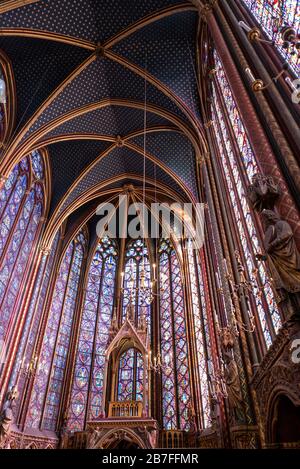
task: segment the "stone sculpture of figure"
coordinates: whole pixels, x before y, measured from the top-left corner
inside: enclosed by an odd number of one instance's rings
[[[94,429],[90,429],[88,435],[87,448],[89,449],[93,449],[99,447],[99,449],[101,449],[99,445],[98,445],[99,443],[101,432],[100,430]]]
[[[252,184],[248,188],[248,197],[254,209],[261,213],[263,209],[274,209],[275,203],[281,194],[281,190],[278,184],[274,181],[273,177],[269,176],[265,176],[261,174],[257,173],[252,178]]]
[[[110,332],[113,334],[117,332],[118,330],[117,312],[116,308],[114,308],[113,315],[110,328]]]
[[[296,293],[300,292],[300,256],[295,243],[292,230],[289,224],[285,221],[280,219],[278,215],[273,210],[263,210],[262,214],[265,225],[264,246],[270,261],[270,268],[276,289],[282,289],[290,293]]]
[[[195,410],[191,403],[188,406],[188,414],[189,428],[190,426],[189,431],[191,433],[195,433],[197,430],[196,421],[196,417]]]
[[[233,348],[235,339],[232,327],[228,326],[223,328],[219,331],[222,347],[225,351]]]
[[[61,426],[59,431],[60,441],[60,448],[67,448],[68,446],[69,441],[68,422],[68,413],[66,410],[63,415]]]
[[[0,418],[0,446],[2,446],[9,435],[14,418],[12,406],[13,406],[13,403],[18,396],[18,392],[16,386],[13,386],[10,391],[7,392],[6,398],[1,411]]]
[[[224,353],[225,365],[224,376],[226,384],[229,405],[235,417],[239,419],[243,419],[243,399],[237,365],[230,351]]]
[[[132,299],[130,296],[130,300],[127,306],[126,311],[126,318],[130,321],[134,321],[135,311],[135,307],[132,301]]]
[[[142,331],[147,331],[147,322],[146,313],[144,307],[142,307],[141,310],[139,325],[139,329]]]
[[[151,448],[156,448],[157,446],[157,440],[158,432],[156,428],[151,428],[149,432],[149,441]]]

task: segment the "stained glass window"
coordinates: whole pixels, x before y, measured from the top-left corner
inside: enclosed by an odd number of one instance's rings
[[[242,0],[246,5],[257,21],[259,26],[262,27],[268,38],[274,41],[280,53],[290,64],[298,75],[299,73],[299,59],[298,52],[293,48],[287,49],[283,48],[283,41],[280,32],[284,26],[293,26],[298,34],[300,33],[300,0]]]
[[[46,298],[46,295],[52,270],[59,237],[59,232],[58,232],[52,244],[49,255],[44,254],[41,261],[26,316],[25,324],[23,328],[21,338],[15,360],[13,370],[11,374],[9,387],[17,384],[19,395],[21,398],[26,381],[26,377],[25,373],[29,366],[30,360],[35,360],[34,349],[36,342]],[[19,401],[17,399],[17,406],[19,405]]]
[[[200,394],[202,414],[202,424],[203,428],[209,427],[211,423],[211,413],[209,389],[209,374],[212,370],[211,348],[210,341],[210,335],[209,331],[203,277],[200,263],[198,253],[193,247],[193,243],[190,239],[187,244],[187,252],[191,293],[191,297],[193,313],[193,321],[194,335],[196,343],[197,357],[200,387]]]
[[[54,289],[48,318],[43,340],[41,352],[39,358],[39,362],[28,412],[26,425],[30,427],[38,428],[43,414],[43,419],[42,427],[49,430],[56,430],[56,426],[58,414],[70,338],[74,316],[76,301],[83,258],[86,246],[86,239],[84,233],[80,232],[76,237],[69,245],[60,266]],[[44,403],[45,408],[43,413]]]
[[[141,353],[133,348],[130,348],[122,354],[119,361],[118,378],[118,386],[117,393],[118,401],[143,401],[143,358]]]
[[[13,327],[16,318],[17,306],[21,300],[20,287],[28,271],[27,266],[30,254],[36,245],[38,232],[44,210],[44,201],[43,172],[39,183],[35,179],[31,155],[17,164],[9,176],[0,192],[0,314],[0,338],[6,336]],[[40,168],[43,168],[43,159],[39,153]]]
[[[130,243],[127,248],[125,258],[124,280],[123,309],[123,319],[126,315],[126,310],[130,300],[135,307],[135,316],[136,324],[141,315],[145,315],[149,327],[150,329],[151,317],[151,299],[149,294],[151,283],[151,279],[150,266],[147,247],[141,239],[137,239]]]
[[[255,282],[254,274],[256,267],[255,253],[259,251],[259,242],[255,226],[255,222],[247,201],[245,179],[249,185],[253,176],[258,170],[257,163],[244,127],[219,58],[215,53],[215,60],[216,72],[213,84],[213,95],[212,114],[215,133],[222,162],[222,166],[235,218],[249,277]],[[263,290],[254,295],[256,310],[252,314],[258,313],[259,321],[267,347],[271,346],[272,340],[271,328],[277,333],[282,323],[264,264],[260,262],[258,266],[259,283]],[[234,135],[239,153],[239,160],[237,160],[230,135]],[[225,108],[228,118],[228,121],[224,115]]]
[[[186,324],[182,281],[179,260],[173,247],[168,240],[163,240],[160,245],[159,252],[159,271],[160,293],[160,324],[161,346],[161,353],[163,365],[162,376],[162,401],[163,423],[164,428],[168,430],[174,429],[189,430],[189,422],[188,415],[191,397],[190,388],[190,381],[188,359],[188,348],[186,332]]]
[[[32,167],[34,175],[37,179],[42,179],[43,177],[44,167],[43,169],[43,164],[40,153],[36,150],[31,153],[31,159]]]
[[[83,429],[86,413],[87,405],[89,401],[88,418],[93,419],[99,417],[102,406],[105,353],[113,311],[117,256],[117,251],[114,241],[105,236],[98,244],[89,268],[78,343],[77,347],[75,369],[72,386],[68,424],[69,430],[79,430]]]
[[[6,84],[4,74],[1,65],[0,66],[0,142],[2,142],[4,134],[5,126],[5,108],[7,99],[6,90]]]

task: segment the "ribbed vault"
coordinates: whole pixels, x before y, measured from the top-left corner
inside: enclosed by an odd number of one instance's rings
[[[0,169],[2,175],[6,176],[20,159],[34,149],[47,147],[51,165],[53,191],[50,214],[51,224],[77,205],[73,202],[83,203],[94,188],[104,187],[120,178],[142,182],[144,154],[146,158],[147,177],[166,187],[171,187],[182,200],[199,200],[196,161],[206,148],[199,109],[196,70],[196,49],[198,18],[197,8],[190,1],[168,0],[150,0],[146,2],[79,0],[75,4],[70,0],[47,0],[32,2],[5,2],[7,7],[0,10],[0,48],[8,57],[14,74],[15,90],[9,97],[9,106],[17,108],[14,131],[3,147]],[[146,131],[146,152],[144,148],[144,131]]]

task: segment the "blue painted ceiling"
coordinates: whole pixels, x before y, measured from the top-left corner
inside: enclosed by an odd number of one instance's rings
[[[136,151],[127,147],[115,148],[102,160],[96,163],[66,198],[66,192],[84,170],[104,152],[113,143],[99,140],[101,135],[114,139],[143,131],[145,93],[148,109],[146,120],[147,134],[145,150],[159,161],[165,168],[157,167],[149,160],[146,166],[147,175],[152,179],[154,172],[159,181],[186,197],[189,192],[194,198],[198,198],[195,170],[195,151],[189,139],[182,131],[183,127],[196,136],[196,127],[201,125],[196,78],[196,48],[198,13],[190,1],[176,0],[40,0],[0,15],[0,48],[10,59],[15,79],[17,116],[14,137],[28,124],[28,129],[21,138],[23,143],[38,130],[43,132],[37,145],[42,146],[44,141],[51,139],[48,148],[52,171],[53,187],[52,212],[65,197],[64,208],[70,203],[95,184],[122,173],[143,175],[143,157]],[[142,134],[127,141],[143,151],[144,138]],[[55,98],[49,101],[49,96],[57,89]],[[54,141],[63,136],[67,140],[60,142]],[[39,110],[41,114],[36,119],[34,113]],[[80,73],[75,72],[78,67],[82,67]],[[69,76],[69,84],[63,84]],[[170,172],[176,174],[177,182]],[[83,64],[90,58],[90,63]]]

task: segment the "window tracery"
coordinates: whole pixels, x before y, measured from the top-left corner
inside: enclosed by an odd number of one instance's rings
[[[142,401],[143,397],[143,358],[141,353],[133,348],[130,348],[122,354],[119,360],[118,377],[118,390],[117,394],[118,398],[118,401]]]
[[[87,406],[88,402],[87,418],[92,419],[99,417],[101,409],[103,395],[105,355],[113,311],[117,260],[117,251],[115,243],[112,239],[105,237],[98,244],[89,268],[78,342],[76,354],[75,369],[72,385],[68,426],[72,430],[79,430],[83,428]]]
[[[0,192],[0,306],[0,337],[4,339],[13,326],[16,316],[16,310],[20,297],[19,291],[26,274],[31,252],[35,249],[45,207],[45,191],[43,178],[44,172],[44,165],[42,156],[37,152],[38,158],[36,168],[40,171],[41,179],[36,181],[32,156],[26,157],[17,164],[5,182]]]
[[[277,333],[281,325],[281,320],[265,266],[262,262],[256,263],[255,254],[261,250],[254,219],[247,200],[245,180],[249,185],[254,174],[258,172],[258,166],[243,124],[241,119],[218,55],[215,52],[216,79],[212,82],[213,102],[211,108],[216,140],[218,144],[224,177],[226,182],[234,216],[236,220],[240,241],[248,272],[249,277],[256,284],[255,271],[258,275],[258,283],[261,288],[254,297],[256,311],[253,315],[258,316],[266,347],[270,346],[272,342],[272,330]],[[239,149],[237,157],[234,148]]]
[[[280,53],[290,64],[297,75],[299,75],[299,58],[298,51],[290,48],[284,48],[283,40],[281,36],[281,31],[284,26],[293,26],[298,35],[300,31],[300,4],[299,0],[243,0],[243,2],[248,8],[251,13],[255,18],[266,34],[269,39],[274,41],[277,48]]]
[[[50,309],[39,358],[39,365],[37,370],[26,422],[28,427],[38,428],[42,422],[42,428],[54,431],[56,430],[60,402],[65,373],[65,369],[71,333],[75,310],[77,294],[83,259],[84,258],[87,241],[85,234],[82,230],[70,243],[63,257],[56,280],[51,301]]]
[[[211,425],[211,410],[209,384],[209,376],[213,369],[211,352],[210,333],[208,325],[208,321],[202,269],[198,255],[198,251],[193,249],[192,241],[188,239],[187,246],[187,253],[189,272],[189,278],[191,291],[192,311],[192,317],[194,334],[196,345],[196,356],[198,368],[200,385],[200,393],[202,421],[202,425],[205,429]]]
[[[188,358],[189,354],[187,339],[186,322],[183,289],[180,265],[175,250],[170,241],[166,240],[162,240],[159,247],[159,279],[161,292],[160,295],[160,345],[162,360],[164,364],[162,372],[162,401],[163,423],[164,429],[169,430],[178,429],[185,430],[189,430],[189,411],[191,403],[191,396]]]
[[[123,320],[126,316],[126,310],[130,301],[135,307],[135,320],[137,324],[142,315],[145,315],[147,323],[150,329],[151,319],[151,296],[143,293],[147,290],[150,291],[151,285],[151,271],[147,247],[144,241],[140,238],[133,241],[128,245],[125,256],[125,262],[123,286]]]

